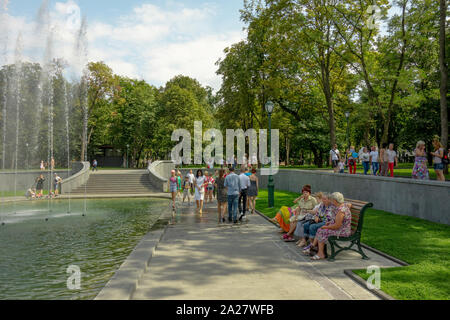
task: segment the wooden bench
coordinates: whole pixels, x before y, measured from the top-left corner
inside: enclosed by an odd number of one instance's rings
[[[363,257],[361,258],[366,260],[371,259],[367,256],[366,256],[361,247],[361,235],[363,224],[364,219],[364,215],[367,209],[373,207],[373,204],[366,202],[357,200],[345,199],[346,203],[352,203],[351,211],[352,215],[352,219],[351,224],[352,232],[351,236],[347,237],[343,237],[331,236],[328,239],[331,249],[331,254],[328,260],[331,261],[335,261],[335,257],[342,251],[347,250],[351,250],[357,252]],[[346,247],[341,247],[337,242],[350,242],[350,245]],[[357,249],[354,249],[353,246],[357,246]],[[335,247],[339,248],[335,251]]]

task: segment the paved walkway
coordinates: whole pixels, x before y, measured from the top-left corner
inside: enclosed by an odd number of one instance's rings
[[[168,228],[151,259],[147,270],[140,280],[131,299],[186,299],[190,300],[213,299],[241,300],[264,299],[296,300],[305,299],[337,299],[341,300],[354,299],[378,299],[374,295],[351,280],[343,273],[344,269],[362,269],[374,264],[383,267],[399,266],[393,262],[366,250],[367,255],[372,259],[368,261],[362,260],[356,253],[342,252],[335,262],[322,261],[314,262],[302,255],[293,243],[285,243],[280,240],[280,234],[275,226],[259,215],[250,215],[247,224],[218,226],[216,204],[207,204],[202,217],[195,213],[193,208],[182,207],[175,215],[173,224]]]

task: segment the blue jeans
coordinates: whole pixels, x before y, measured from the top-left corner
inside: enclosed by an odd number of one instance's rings
[[[238,204],[239,196],[238,194],[234,195],[228,195],[228,206],[229,220],[237,221]]]
[[[364,171],[364,175],[367,175],[367,173],[370,169],[370,162],[366,161],[364,161],[363,164]]]
[[[311,224],[308,222],[303,225],[304,229],[304,236],[309,238],[310,239],[316,238],[315,237],[318,230],[319,229],[326,224],[325,222],[315,223],[316,224]]]
[[[375,175],[376,176],[379,171],[379,163],[377,162],[372,162],[372,167],[373,175]]]

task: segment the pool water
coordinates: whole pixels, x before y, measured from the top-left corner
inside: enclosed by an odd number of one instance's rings
[[[70,200],[70,208],[67,200],[43,201],[22,202],[15,204],[2,204],[0,208],[0,299],[40,299],[49,300],[94,299],[142,238],[152,227],[163,211],[169,209],[168,200],[142,199],[106,199],[104,200]],[[75,265],[81,269],[81,288],[77,290],[68,290],[67,281],[72,274],[67,272],[67,267]]]

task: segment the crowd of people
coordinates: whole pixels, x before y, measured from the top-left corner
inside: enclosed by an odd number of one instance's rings
[[[292,242],[297,241],[296,244],[302,251],[306,255],[311,256],[311,260],[321,260],[327,258],[326,248],[325,245],[330,236],[336,236],[347,237],[351,235],[351,223],[352,217],[351,210],[351,204],[345,202],[344,197],[341,193],[337,192],[331,194],[319,192],[313,195],[310,185],[305,185],[302,189],[302,193],[298,198],[293,201],[293,207],[283,206],[272,220],[275,223],[280,226],[280,232],[283,233],[282,239],[286,242]]]
[[[217,200],[218,218],[218,223],[226,223],[226,212],[228,208],[228,222],[236,224],[245,219],[247,213],[255,213],[259,184],[257,174],[257,169],[251,165],[242,165],[239,175],[235,173],[236,170],[234,165],[230,165],[219,170],[215,170],[214,173],[197,169],[195,176],[192,169],[183,179],[180,171],[172,170],[169,182],[169,190],[172,195],[172,205],[175,210],[177,199],[182,199],[182,203],[186,202],[189,207],[191,203],[192,196],[196,204],[196,212],[202,214],[204,204]]]
[[[385,176],[394,177],[394,168],[398,166],[398,157],[397,153],[394,149],[394,143],[383,144],[381,150],[376,146],[369,147],[363,146],[357,153],[354,146],[352,146],[346,150],[345,154],[341,154],[336,144],[330,151],[329,162],[333,168],[335,173],[344,173],[347,166],[349,174],[356,174],[356,169],[358,160],[362,164],[365,175],[372,174],[375,176]],[[433,151],[428,153],[433,157],[433,164],[436,175],[438,181],[445,181],[444,171],[445,165],[448,165],[450,150],[445,150],[438,137],[433,138]],[[428,154],[425,149],[425,142],[419,141],[414,152],[415,158],[414,167],[412,173],[412,179],[429,180],[428,159]]]
[[[40,174],[35,180],[33,187],[28,189],[25,194],[25,197],[29,200],[39,199],[43,199],[44,197],[44,184],[46,180],[43,174]],[[47,194],[46,198],[51,198],[58,197],[59,195],[59,191],[61,184],[63,180],[57,173],[54,173],[53,182],[48,195]]]

